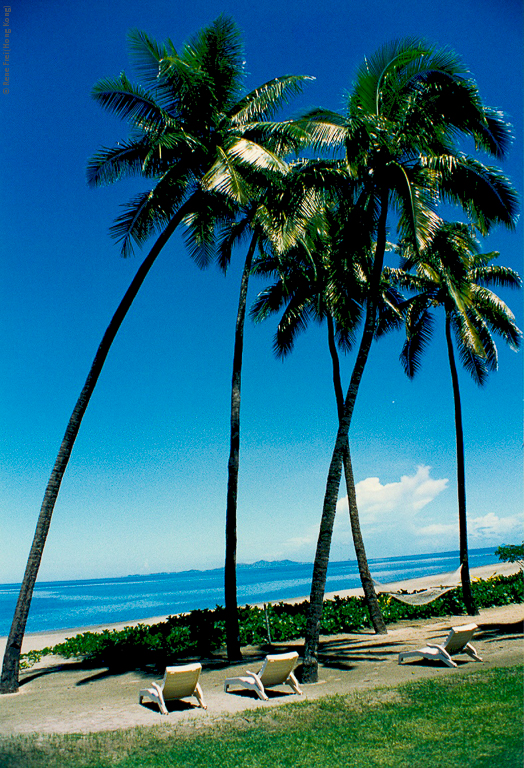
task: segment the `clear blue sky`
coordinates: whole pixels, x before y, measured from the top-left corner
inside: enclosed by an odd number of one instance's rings
[[[124,261],[107,231],[137,184],[123,183],[99,190],[87,189],[84,166],[93,152],[126,136],[125,126],[98,107],[89,94],[97,79],[130,70],[126,31],[137,26],[160,40],[170,37],[177,45],[223,11],[233,16],[244,34],[249,89],[283,73],[308,74],[317,77],[287,114],[316,104],[339,110],[358,63],[389,39],[414,35],[457,50],[475,77],[486,103],[504,109],[514,126],[516,141],[504,169],[522,192],[522,4],[516,0],[354,1],[267,0],[257,3],[238,0],[115,1],[14,0],[10,14],[10,86],[2,98],[2,143],[1,410],[2,422],[0,583],[21,580],[44,490],[68,419],[105,328],[139,264],[140,255]],[[81,428],[55,510],[40,574],[42,580],[94,577],[221,566],[223,559],[231,360],[241,252],[226,278],[215,268],[200,273],[176,236],[160,256],[117,337]],[[329,364],[323,330],[314,328],[300,339],[292,356],[283,364],[272,357],[273,324],[247,326],[243,387],[238,560],[285,559],[312,561],[336,425]],[[454,549],[458,547],[452,393],[442,336],[437,333],[419,377],[409,383],[398,362],[401,334],[376,344],[364,379],[354,418],[352,444],[364,536],[370,558]],[[521,536],[522,490],[522,356],[500,347],[500,370],[479,390],[462,371],[470,547],[517,542]],[[495,230],[485,248],[501,252],[501,262],[522,272],[522,224],[515,233]],[[331,551],[333,560],[355,559],[343,499]],[[515,312],[522,328],[521,294],[501,292]],[[251,299],[264,284],[253,282]],[[352,360],[345,360],[346,383]]]

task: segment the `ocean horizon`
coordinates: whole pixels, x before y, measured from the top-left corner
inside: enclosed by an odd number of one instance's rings
[[[144,619],[223,605],[223,567],[209,570],[194,570],[80,580],[36,582],[26,632],[63,630]],[[237,588],[239,605],[262,603],[309,596],[313,564],[285,560],[281,561],[263,561],[237,565]],[[459,566],[459,550],[455,551],[373,559],[368,561],[374,579],[380,584],[455,571]],[[361,587],[356,560],[329,563],[325,593]],[[6,636],[9,632],[20,587],[19,584],[0,584],[0,636]],[[500,563],[494,547],[469,550],[470,568]]]

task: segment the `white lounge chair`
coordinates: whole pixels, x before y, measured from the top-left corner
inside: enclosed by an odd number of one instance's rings
[[[261,668],[258,673],[247,671],[245,675],[237,677],[227,678],[224,683],[224,690],[227,692],[230,686],[237,685],[255,691],[259,698],[266,701],[269,699],[264,689],[280,685],[289,685],[295,693],[302,694],[295,676],[293,670],[298,660],[298,652],[291,652],[282,654],[267,655]]]
[[[142,700],[146,698],[150,699],[157,703],[162,714],[167,715],[168,711],[166,705],[166,701],[176,700],[194,695],[202,709],[208,709],[204,701],[201,687],[198,681],[202,668],[200,663],[193,663],[184,665],[167,667],[161,684],[153,682],[151,688],[143,689],[139,691],[139,704],[142,704]]]
[[[472,638],[475,630],[478,628],[476,624],[472,623],[466,625],[456,626],[451,629],[443,645],[428,643],[425,647],[415,651],[401,652],[398,658],[398,663],[401,664],[406,658],[419,657],[432,660],[440,660],[450,667],[457,667],[457,664],[452,660],[452,655],[463,652],[479,662],[483,660],[477,653],[475,649],[469,642]]]

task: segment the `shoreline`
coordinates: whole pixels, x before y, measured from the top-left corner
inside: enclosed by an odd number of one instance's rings
[[[69,638],[85,632],[100,632],[104,630],[118,630],[140,624],[155,624],[165,621],[170,614],[161,616],[149,617],[136,620],[55,630],[46,630],[25,634],[22,646],[22,653],[26,653],[31,650],[40,650],[48,646],[53,646]],[[394,582],[380,585],[378,592],[383,592],[403,590],[411,592],[423,589],[427,587],[445,585],[449,582],[449,577],[454,576],[453,571],[429,576]],[[510,575],[519,571],[518,563],[501,563],[491,564],[470,569],[471,579],[479,578],[485,579],[495,575]],[[332,599],[336,596],[343,598],[354,596],[363,596],[362,587],[325,593],[324,600]],[[308,597],[296,597],[281,601],[289,604],[297,604],[309,599]],[[1,636],[0,641],[0,655],[3,656],[8,636]],[[263,607],[264,603],[257,603],[257,607]],[[272,603],[281,602],[275,599]]]

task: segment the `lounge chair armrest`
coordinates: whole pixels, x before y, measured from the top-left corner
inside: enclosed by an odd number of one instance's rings
[[[258,688],[259,687],[263,692],[264,688],[261,678],[258,674],[251,671],[246,671],[246,676],[249,676],[253,678]]]

